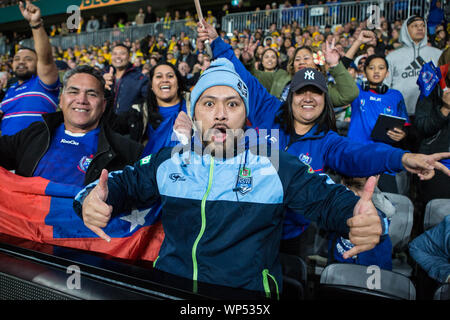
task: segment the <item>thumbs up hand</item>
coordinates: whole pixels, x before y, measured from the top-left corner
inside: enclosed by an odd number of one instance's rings
[[[103,169],[97,185],[84,200],[82,208],[82,214],[84,223],[87,227],[101,238],[109,242],[111,239],[101,228],[106,227],[111,217],[113,208],[105,202],[108,196],[108,170]]]
[[[114,73],[114,68],[111,66],[109,70],[109,72],[104,74],[103,77],[105,81],[105,89],[110,90],[111,90],[114,83],[114,76],[113,71]]]
[[[350,228],[349,238],[354,246],[352,249],[344,253],[343,258],[347,259],[361,252],[369,250],[375,247],[378,242],[379,242],[382,231],[381,220],[375,207],[371,200],[375,188],[377,184],[377,177],[370,177],[366,183],[360,199],[354,207],[353,217],[347,220],[347,224]]]

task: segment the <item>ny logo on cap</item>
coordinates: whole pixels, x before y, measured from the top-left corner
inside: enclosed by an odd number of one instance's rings
[[[307,80],[315,80],[314,78],[315,74],[314,71],[310,70],[312,71],[306,71],[305,74],[304,79]]]

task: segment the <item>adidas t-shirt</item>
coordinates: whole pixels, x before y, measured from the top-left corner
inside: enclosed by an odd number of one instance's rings
[[[33,175],[34,176],[40,176],[55,182],[83,186],[86,172],[97,150],[99,130],[99,128],[84,134],[80,134],[72,133],[66,130],[63,123],[57,129],[51,143],[50,147],[40,161]]]
[[[352,112],[348,135],[350,139],[364,143],[372,143],[373,141],[370,136],[373,129],[380,114],[385,114],[405,118],[406,120],[405,126],[410,124],[408,115],[403,97],[399,90],[390,89],[384,94],[379,94],[373,91],[374,90],[365,91],[358,85],[360,92],[359,96],[351,103]]]

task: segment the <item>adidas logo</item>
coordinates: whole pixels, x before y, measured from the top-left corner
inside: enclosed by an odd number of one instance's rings
[[[413,61],[406,67],[404,72],[400,75],[405,79],[411,77],[418,77],[418,76],[423,65],[424,63],[425,65],[425,62],[420,56]]]

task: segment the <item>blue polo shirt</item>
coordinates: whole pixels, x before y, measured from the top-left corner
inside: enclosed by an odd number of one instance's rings
[[[18,82],[12,85],[8,90],[0,106],[0,110],[4,113],[2,120],[0,124],[0,128],[2,135],[13,135],[18,132],[27,127],[32,123],[38,121],[42,121],[41,114],[55,112],[58,107],[58,100],[60,84],[59,78],[54,84],[49,86],[43,83],[38,76],[34,75],[28,80],[19,85]]]
[[[351,104],[352,112],[348,135],[350,139],[363,143],[372,143],[373,141],[370,136],[379,115],[384,114],[405,118],[406,120],[405,126],[410,125],[409,119],[405,104],[404,99],[400,91],[394,89],[390,89],[384,94],[379,94],[372,90],[365,91],[358,85],[360,92],[359,96]]]
[[[85,175],[89,166],[97,151],[98,143],[99,128],[84,134],[76,134],[65,130],[64,123],[57,128],[53,137],[49,148],[38,164],[33,176],[39,176],[55,182],[80,186],[84,186]]]

